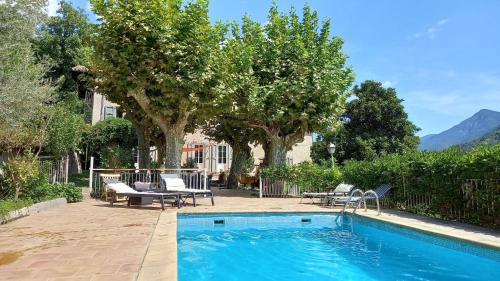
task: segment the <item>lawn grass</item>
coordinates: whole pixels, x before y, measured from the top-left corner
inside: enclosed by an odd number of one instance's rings
[[[70,182],[74,183],[76,187],[87,188],[88,188],[89,180],[89,172],[87,169],[80,174],[74,174],[69,176],[68,182]]]
[[[0,217],[2,217],[6,215],[10,212],[33,204],[33,200],[23,200],[17,199],[19,200],[11,199],[3,199],[5,200],[0,200]]]

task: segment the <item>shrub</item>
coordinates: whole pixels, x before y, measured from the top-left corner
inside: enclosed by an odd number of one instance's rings
[[[458,220],[486,225],[499,224],[495,221],[495,217],[500,217],[500,197],[498,196],[500,188],[500,144],[495,146],[479,147],[468,152],[455,148],[437,152],[429,152],[421,151],[407,152],[401,155],[389,155],[369,161],[346,161],[342,169],[344,180],[354,184],[363,189],[370,189],[384,183],[389,183],[394,187],[389,204],[393,207],[412,212],[448,219]],[[467,184],[466,179],[481,179],[481,186],[471,186]]]
[[[34,155],[30,154],[26,154],[9,158],[8,161],[3,164],[2,171],[2,189],[6,194],[14,197],[14,199],[18,199],[20,195],[24,192],[25,187],[30,185],[35,180],[36,180],[39,173],[39,164],[38,160]]]
[[[26,200],[30,200],[36,203],[51,199],[53,199],[55,195],[52,191],[52,184],[50,184],[46,175],[41,173],[30,183],[30,184],[26,186],[20,198]]]
[[[85,136],[86,140],[90,147],[92,154],[97,155],[100,166],[104,168],[127,168],[133,166],[132,150],[137,146],[137,138],[134,127],[130,121],[122,118],[109,117],[104,120],[97,122],[91,129],[89,133]]]
[[[55,198],[62,197],[62,198],[66,198],[69,203],[80,202],[83,200],[82,188],[81,187],[77,187],[74,183],[70,183],[64,184],[57,183],[52,185],[52,191],[55,196],[56,194]]]
[[[97,152],[104,148],[111,146],[120,146],[124,148],[128,148],[133,149],[137,144],[137,138],[134,127],[131,122],[127,120],[122,118],[109,117],[104,120],[97,122],[91,129],[91,131],[88,136],[91,147],[93,151]]]
[[[272,181],[283,181],[299,187],[301,191],[318,190],[324,190],[333,188],[342,181],[342,176],[340,170],[337,168],[326,167],[307,162],[304,162],[299,164],[293,165],[271,166],[264,168],[262,172],[263,177],[268,178]]]
[[[128,168],[133,167],[133,161],[132,150],[118,146],[114,145],[114,146],[103,148],[99,153],[101,165],[104,168]]]
[[[57,198],[66,198],[69,203],[82,201],[83,197],[82,190],[80,187],[76,187],[74,183],[69,183],[65,184],[61,183],[57,183],[51,184],[48,180],[46,175],[40,174],[25,190],[22,195],[20,199],[31,201],[35,203]]]
[[[81,141],[84,125],[83,115],[74,113],[64,106],[56,106],[49,112],[49,125],[47,131],[47,142],[45,146],[46,151],[50,152],[54,156],[58,158],[61,157],[68,152],[77,149]]]

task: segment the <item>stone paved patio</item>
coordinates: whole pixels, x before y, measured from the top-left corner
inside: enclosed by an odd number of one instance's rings
[[[157,203],[152,207],[127,208],[120,203],[111,209],[107,203],[93,200],[87,200],[81,203],[70,204],[14,221],[0,227],[0,280],[154,280],[177,280],[176,219],[177,208],[170,208],[162,213]],[[274,212],[297,211],[335,211],[311,204],[299,204],[299,198],[269,198],[259,199],[250,192],[224,190],[217,193],[216,206],[211,206],[209,198],[197,200],[198,206],[181,208],[178,212]],[[396,223],[454,236],[500,247],[500,233],[461,224],[450,223],[397,212],[387,212],[378,217],[374,211],[362,212],[358,214]]]

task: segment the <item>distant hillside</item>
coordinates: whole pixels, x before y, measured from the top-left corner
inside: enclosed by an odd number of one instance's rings
[[[500,143],[500,126],[494,130],[484,135],[478,139],[472,141],[464,144],[460,144],[459,147],[465,150],[469,150],[475,147],[482,145],[493,145],[499,143]]]
[[[482,109],[474,115],[449,129],[438,134],[428,135],[421,138],[421,142],[419,146],[419,150],[440,150],[453,145],[458,145],[467,143],[479,138],[496,129],[500,126],[500,112],[484,109]]]

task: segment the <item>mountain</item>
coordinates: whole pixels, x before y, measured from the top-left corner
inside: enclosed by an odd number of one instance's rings
[[[491,131],[479,138],[470,142],[462,144],[459,145],[459,147],[465,150],[469,150],[475,147],[482,145],[493,145],[499,143],[500,143],[500,126],[495,129]]]
[[[486,134],[494,130],[500,126],[500,112],[484,109],[483,109],[467,119],[447,130],[437,134],[428,135],[421,138],[421,142],[419,146],[419,150],[440,150],[453,145],[458,145],[470,142],[481,137]]]

